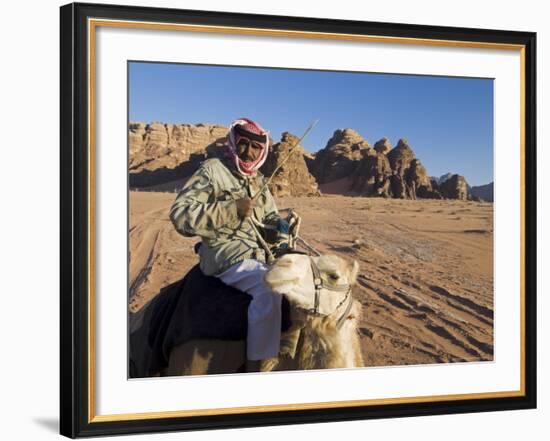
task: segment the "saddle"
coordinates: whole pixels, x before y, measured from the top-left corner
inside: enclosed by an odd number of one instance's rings
[[[131,332],[129,340],[130,350],[129,372],[131,378],[151,377],[167,366],[171,350],[176,346],[194,339],[245,340],[247,335],[247,313],[251,296],[225,284],[216,277],[204,275],[197,264],[180,280],[165,287],[140,311],[142,321],[140,326]],[[281,329],[283,333],[290,328],[289,312],[290,308],[287,300],[283,296]]]

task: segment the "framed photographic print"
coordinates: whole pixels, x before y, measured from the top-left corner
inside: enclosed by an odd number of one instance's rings
[[[61,433],[69,437],[252,426],[532,408],[536,406],[536,276],[535,33],[91,4],[71,4],[61,7],[61,245]]]

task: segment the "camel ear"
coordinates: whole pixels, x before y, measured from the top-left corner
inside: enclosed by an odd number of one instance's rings
[[[358,261],[354,260],[349,271],[349,284],[352,285],[356,283],[357,278],[359,271],[359,266]]]

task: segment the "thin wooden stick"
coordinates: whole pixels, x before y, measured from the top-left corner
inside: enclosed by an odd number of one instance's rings
[[[291,148],[287,156],[283,160],[275,169],[271,175],[265,183],[256,194],[252,197],[252,201],[255,201],[261,194],[273,179],[277,172],[286,162],[294,151],[299,145],[307,135],[315,126],[319,121],[319,119],[317,119],[308,127],[304,133],[301,138],[299,138],[296,142]]]

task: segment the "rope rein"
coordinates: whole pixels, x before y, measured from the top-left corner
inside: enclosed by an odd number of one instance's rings
[[[267,262],[268,264],[272,264],[275,260],[275,258],[269,246],[263,238],[256,225],[256,220],[251,217],[246,218],[250,220],[250,224],[258,240],[258,241],[266,253],[267,257]]]
[[[319,269],[312,258],[310,256],[310,261],[313,277],[313,281],[315,289],[314,306],[309,312],[314,315],[321,316],[325,315],[319,313],[319,307],[321,291],[323,289],[339,292],[345,292],[346,294],[336,307],[333,312],[326,316],[330,316],[338,311],[343,304],[347,301],[347,306],[344,312],[340,316],[337,321],[336,324],[337,329],[340,329],[343,325],[352,307],[353,303],[351,293],[352,289],[350,284],[336,286],[332,285],[327,285],[321,277],[321,273]]]
[[[339,292],[345,292],[346,294],[336,307],[332,313],[327,316],[327,317],[337,312],[344,303],[347,302],[347,306],[345,310],[336,322],[336,328],[340,329],[343,325],[352,307],[353,303],[351,294],[352,290],[351,285],[347,284],[338,286],[331,285],[327,285],[323,279],[320,270],[310,255],[310,262],[313,278],[313,282],[315,289],[314,304],[313,308],[308,311],[315,316],[324,316],[324,314],[319,313],[320,299],[322,289]],[[276,260],[268,245],[259,232],[258,227],[265,228],[264,224],[249,216],[250,223],[260,243],[266,252],[268,264],[271,264]],[[304,248],[317,256],[321,256],[320,252],[301,237],[296,235],[296,240],[300,242]]]

